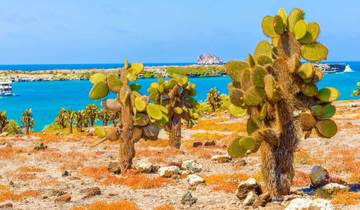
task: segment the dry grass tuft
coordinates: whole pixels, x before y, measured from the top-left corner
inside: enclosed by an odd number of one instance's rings
[[[170,146],[169,145],[169,143],[167,139],[158,139],[155,141],[147,140],[149,141],[142,140],[139,145],[142,147],[158,147],[162,148]]]
[[[212,190],[217,191],[221,191],[228,192],[230,193],[235,191],[240,181],[242,181],[248,179],[249,177],[248,175],[240,173],[234,173],[232,174],[218,174],[207,176],[203,176],[204,179],[206,184],[209,185],[215,185],[212,189]]]
[[[118,200],[120,201],[116,201],[108,203],[103,201],[97,201],[93,203],[86,207],[81,206],[72,208],[71,210],[139,210],[135,203],[132,202],[127,200]]]
[[[15,155],[20,153],[23,152],[21,149],[17,149],[13,147],[2,147],[4,148],[0,148],[0,159],[6,160],[13,159]]]
[[[300,149],[296,151],[294,155],[294,160],[295,164],[309,165],[313,165],[320,164],[320,161],[317,160],[312,157],[310,153],[305,150],[301,149]]]
[[[30,190],[19,193],[15,193],[11,191],[5,190],[4,191],[0,190],[0,202],[9,201],[20,201],[28,197],[36,197],[40,195],[40,193],[38,191]]]
[[[199,120],[197,124],[191,129],[194,130],[207,130],[224,131],[241,132],[245,132],[246,130],[246,125],[244,120],[244,122],[226,123],[222,123],[224,122],[228,120],[229,119],[221,118],[217,118],[213,119]]]
[[[110,172],[108,171],[108,167],[104,166],[87,166],[89,167],[84,167],[80,169],[80,173],[82,176],[91,177],[91,178],[99,180],[100,179],[106,178],[110,176]]]
[[[122,177],[119,177],[111,176],[107,178],[103,181],[103,184],[108,185],[125,185],[133,189],[147,189],[163,187],[164,186],[171,182],[172,180],[156,176],[156,177],[148,175],[144,175],[140,174],[138,175],[134,174],[136,175],[130,175]]]
[[[175,207],[171,205],[167,204],[162,204],[164,205],[161,205],[157,207],[156,207],[152,210],[175,210]]]
[[[34,166],[23,166],[19,167],[16,171],[24,173],[34,173],[41,172],[45,172],[46,170],[42,168]]]
[[[337,205],[335,204],[351,205],[355,205],[360,204],[360,193],[348,192],[344,192],[340,193],[337,193],[333,199],[332,202],[332,204]]]

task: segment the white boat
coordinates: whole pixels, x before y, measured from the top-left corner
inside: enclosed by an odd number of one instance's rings
[[[11,96],[13,95],[12,90],[12,82],[10,81],[0,81],[0,96]]]

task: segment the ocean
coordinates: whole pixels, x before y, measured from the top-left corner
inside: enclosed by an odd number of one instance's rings
[[[41,130],[53,121],[57,113],[61,107],[74,110],[82,110],[87,104],[92,103],[99,105],[101,101],[93,101],[88,97],[88,93],[91,88],[90,81],[57,81],[45,82],[17,82],[13,83],[13,91],[16,96],[6,97],[0,97],[0,111],[6,110],[8,118],[15,119],[18,123],[21,114],[25,108],[32,108],[35,122],[35,131]],[[323,80],[318,83],[319,88],[330,86],[336,87],[340,92],[340,100],[355,99],[360,99],[351,96],[352,91],[356,88],[356,84],[360,79],[360,62],[335,62],[338,63],[345,63],[350,65],[352,72],[330,74],[326,74]],[[190,81],[196,84],[196,90],[197,92],[196,99],[202,101],[206,99],[206,94],[210,88],[215,87],[222,93],[227,94],[227,85],[230,81],[229,77],[226,76],[222,77],[212,77],[190,78]],[[154,79],[141,79],[137,82],[142,86],[141,93],[144,95],[151,82],[157,81]],[[46,67],[36,67],[38,71]],[[32,67],[27,70],[34,69],[35,67]],[[114,98],[114,95],[109,96]]]

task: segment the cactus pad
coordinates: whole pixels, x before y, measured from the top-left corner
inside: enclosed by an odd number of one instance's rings
[[[94,100],[97,100],[103,98],[108,95],[109,91],[109,89],[105,82],[104,81],[100,81],[93,85],[93,86],[89,93],[89,97]]]
[[[107,84],[110,90],[116,93],[120,91],[121,90],[121,86],[122,86],[121,82],[119,78],[116,74],[111,74],[107,75]]]
[[[298,68],[297,73],[303,80],[307,80],[313,78],[314,74],[314,72],[313,65],[310,63],[306,63],[304,64],[303,64]]]
[[[271,64],[272,62],[272,61],[271,57],[265,56],[266,55],[261,55],[257,57],[256,58],[256,63],[259,65],[264,66],[268,64]]]
[[[263,40],[259,42],[256,47],[254,52],[254,56],[257,61],[257,59],[258,57],[263,55],[268,57],[271,58],[272,56],[272,49],[270,43],[269,43],[266,41]]]
[[[302,87],[301,92],[302,90],[302,92],[305,96],[314,97],[318,94],[318,90],[316,86],[317,85],[311,84],[304,84]]]
[[[236,106],[243,106],[244,101],[243,100],[243,91],[239,88],[234,87],[233,84],[234,83],[229,83],[228,86],[228,90],[231,103],[235,105]]]
[[[228,108],[229,111],[232,116],[236,117],[240,117],[245,115],[246,113],[246,109],[241,108],[243,107],[235,106],[234,104],[230,104]]]
[[[247,106],[255,106],[261,104],[264,100],[265,97],[265,93],[264,89],[255,87],[251,87],[245,92],[244,97],[244,101]]]
[[[264,87],[264,78],[267,73],[265,69],[264,68],[260,66],[256,66],[252,72],[252,78],[253,84],[257,87]]]
[[[225,65],[226,71],[226,72],[234,81],[241,82],[241,79],[243,70],[249,68],[249,66],[246,62],[240,61],[230,61]]]
[[[313,44],[309,44],[303,45],[301,47],[301,53],[302,57],[308,61],[313,62],[319,62],[322,60],[326,60],[328,55],[328,50],[325,46],[320,43],[311,43]]]
[[[320,33],[320,26],[315,22],[311,22],[307,24],[307,32],[305,36],[301,39],[299,41],[304,44],[309,44],[316,41]]]
[[[304,15],[305,15],[303,11],[297,8],[296,8],[291,11],[290,12],[288,15],[288,28],[290,32],[294,32],[294,28],[296,24],[299,20],[303,20],[304,19]]]
[[[299,115],[299,119],[301,126],[302,130],[307,131],[311,130],[315,127],[316,123],[316,120],[311,113],[305,112],[304,112]]]
[[[256,144],[255,140],[251,137],[240,137],[236,139],[228,146],[228,153],[231,157],[236,158],[245,156],[248,152],[252,151],[256,148]]]
[[[152,105],[151,103],[147,105],[146,110],[147,114],[153,119],[157,120],[161,120],[163,116],[162,112],[157,105],[153,104]]]
[[[150,120],[148,116],[146,114],[142,113],[137,113],[134,117],[134,125],[137,126],[145,126],[149,124]]]
[[[337,127],[336,123],[332,120],[328,119],[324,119],[326,120],[321,120],[316,123],[316,129],[319,135],[326,138],[330,138],[334,136],[337,132]]]
[[[322,70],[318,68],[314,68],[314,76],[313,80],[314,82],[318,82],[318,81],[322,80],[323,76],[323,74]]]
[[[278,35],[282,35],[284,33],[285,29],[285,28],[282,18],[280,16],[276,15],[277,16],[274,16],[273,22],[274,26],[274,30]]]
[[[334,106],[331,104],[327,104],[323,105],[316,105],[311,107],[311,111],[317,119],[328,119],[335,115],[336,110],[335,106]]]
[[[264,78],[264,88],[266,95],[267,99],[271,101],[277,101],[279,98],[278,90],[277,89],[277,85],[275,80],[272,75],[266,75]]]
[[[336,101],[339,96],[339,94],[338,90],[332,87],[326,87],[320,90],[319,91],[317,97],[321,102],[326,102],[324,103]]]
[[[302,39],[306,34],[307,32],[307,25],[305,21],[304,20],[300,20],[295,24],[294,29],[295,38],[298,40]]]
[[[136,103],[134,103],[136,110],[137,108],[137,111],[141,112],[145,111],[147,103],[146,99],[145,101],[144,98],[140,97],[136,97],[134,102]]]
[[[283,25],[286,26],[287,25],[287,21],[286,12],[284,8],[280,8],[278,12],[278,16],[280,16],[283,22]]]
[[[90,78],[91,79],[89,79],[92,84],[95,84],[99,82],[105,82],[107,77],[105,74],[101,73],[97,73],[93,74]]]
[[[267,36],[271,38],[274,37],[278,36],[278,35],[275,30],[274,27],[274,17],[272,16],[267,16],[263,18],[262,23],[262,27],[263,33]]]
[[[96,136],[100,138],[104,138],[106,136],[106,132],[104,128],[97,126],[96,125],[94,132]]]
[[[259,129],[259,128],[258,124],[252,119],[250,117],[247,121],[247,131],[248,135],[250,135],[255,132],[255,131]]]

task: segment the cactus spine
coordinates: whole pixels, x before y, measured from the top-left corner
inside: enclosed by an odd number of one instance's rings
[[[29,135],[31,130],[34,126],[34,121],[32,113],[32,110],[29,108],[27,108],[22,114],[21,118],[20,118],[23,130],[24,128],[25,130],[25,134],[28,135]]]
[[[106,97],[110,91],[111,91],[117,94],[116,99],[107,99],[102,102],[103,111],[104,110],[114,114],[114,116],[118,116],[120,120],[116,123],[116,127],[108,127],[106,130],[98,127],[95,130],[98,136],[103,138],[102,141],[107,140],[119,140],[120,144],[119,155],[119,160],[121,172],[125,172],[126,170],[130,169],[132,165],[132,161],[135,156],[135,143],[139,141],[141,138],[148,139],[157,139],[159,129],[156,124],[161,120],[165,119],[166,115],[165,116],[161,110],[165,110],[162,106],[149,103],[149,99],[145,96],[140,95],[138,92],[140,86],[135,84],[130,84],[128,83],[136,81],[138,75],[142,72],[144,67],[143,64],[137,63],[129,65],[127,60],[126,60],[123,67],[119,72],[121,75],[119,79],[118,74],[104,74],[98,73],[91,76],[90,81],[93,85],[93,86],[89,94],[90,98],[97,100]]]
[[[195,122],[195,121],[199,116],[196,110],[197,103],[193,97],[196,94],[195,89],[195,85],[189,82],[187,77],[183,75],[172,74],[171,79],[166,81],[160,80],[156,83],[152,83],[148,91],[151,100],[158,104],[162,105],[166,107],[165,112],[167,114],[166,119],[165,130],[169,131],[169,146],[179,149],[181,145],[181,123],[182,119],[186,121],[188,126],[192,126]]]
[[[212,112],[214,112],[219,108],[220,108],[222,104],[220,92],[214,87],[215,88],[211,88],[207,94],[206,103],[211,106]]]
[[[308,138],[314,129],[320,137],[330,138],[336,134],[337,128],[335,122],[330,119],[335,112],[335,107],[330,104],[336,100],[339,94],[336,89],[329,87],[317,91],[315,83],[322,78],[321,72],[310,63],[301,64],[301,58],[311,62],[319,62],[327,58],[328,49],[316,41],[320,32],[320,27],[315,23],[306,23],[304,19],[304,12],[299,9],[292,10],[287,17],[285,11],[281,9],[278,16],[265,16],[262,22],[262,28],[265,35],[271,38],[271,43],[262,40],[256,47],[254,55],[250,55],[246,61],[231,61],[226,64],[226,71],[233,80],[228,86],[232,109],[239,113],[243,110],[247,110],[249,117],[247,125],[248,136],[236,138],[228,147],[229,154],[234,157],[241,157],[249,153],[258,151],[260,148],[262,159],[262,172],[271,197],[278,197],[289,194],[292,180],[294,175],[293,160],[293,155],[301,134]]]

